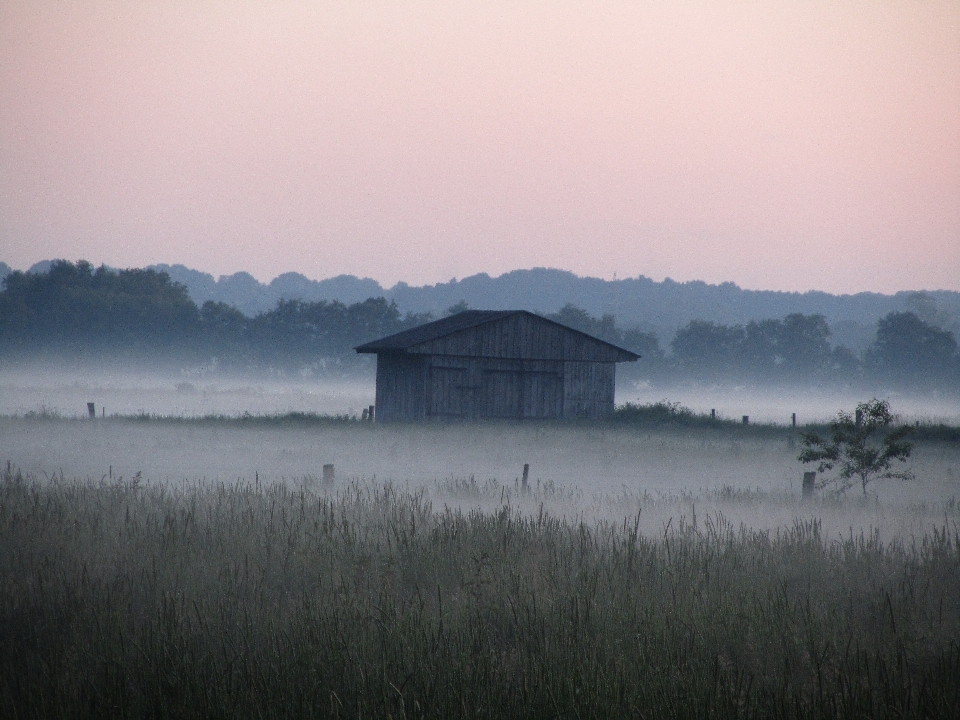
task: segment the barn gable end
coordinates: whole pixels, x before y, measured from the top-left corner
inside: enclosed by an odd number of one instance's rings
[[[406,351],[418,354],[544,360],[614,362],[626,360],[621,349],[587,335],[528,313],[516,313],[473,328],[463,330],[412,346]]]
[[[637,360],[639,356],[624,349],[525,311],[468,311],[357,347],[358,352],[377,353],[377,417],[379,421],[445,419],[600,418],[613,412],[616,362]]]

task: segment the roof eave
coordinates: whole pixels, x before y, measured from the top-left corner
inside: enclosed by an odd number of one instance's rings
[[[353,349],[360,354],[405,354],[407,349],[387,348],[378,348],[369,343],[364,345],[354,347]]]

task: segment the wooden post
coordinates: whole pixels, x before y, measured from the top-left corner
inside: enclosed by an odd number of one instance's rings
[[[91,402],[87,402],[87,408],[90,419],[96,419],[95,407],[95,403]]]
[[[324,464],[323,469],[322,482],[325,484],[333,484],[335,476],[334,471],[334,464]]]
[[[521,486],[522,492],[525,494],[529,492],[528,478],[529,476],[529,464],[525,463],[523,467],[522,481]]]
[[[711,420],[715,420],[716,418],[716,409],[711,409]]]
[[[796,427],[797,423],[797,418],[796,413],[792,413],[792,426],[795,427]]]
[[[803,474],[802,495],[803,498],[808,498],[812,497],[815,485],[816,473],[815,471],[808,471]]]
[[[748,425],[749,423],[749,416],[747,415],[743,415],[742,418],[742,424],[744,425]]]

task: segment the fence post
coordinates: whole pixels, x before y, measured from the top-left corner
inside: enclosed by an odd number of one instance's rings
[[[749,423],[749,416],[747,415],[743,415],[742,418],[742,424],[744,425],[748,425]]]
[[[795,427],[796,427],[797,423],[797,418],[796,413],[792,413],[792,426]]]
[[[95,407],[95,403],[92,402],[88,402],[87,405],[88,414],[90,419],[96,419]]]
[[[808,498],[812,497],[815,485],[816,473],[815,471],[806,471],[803,476],[802,493],[802,498]]]
[[[523,467],[522,481],[521,488],[523,493],[525,494],[529,492],[528,480],[529,474],[529,464],[525,463]]]
[[[711,420],[715,420],[716,418],[716,409],[711,409]]]

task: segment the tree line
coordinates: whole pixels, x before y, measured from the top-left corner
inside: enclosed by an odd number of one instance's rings
[[[740,380],[792,382],[830,379],[848,382],[862,380],[878,381],[911,388],[960,389],[960,355],[954,333],[921,319],[913,312],[890,312],[878,321],[874,342],[859,355],[845,345],[832,345],[830,327],[823,315],[790,314],[781,319],[767,319],[732,325],[694,319],[677,331],[669,346],[669,356],[661,347],[655,334],[617,328],[613,315],[597,318],[574,306],[569,305],[548,317],[639,353],[644,359],[646,372],[658,376],[706,381]]]
[[[56,261],[46,273],[13,272],[4,279],[0,299],[0,356],[62,355],[75,358],[144,357],[174,362],[211,363],[225,369],[297,371],[350,367],[363,362],[352,350],[356,345],[432,320],[433,314],[402,314],[396,304],[381,297],[350,304],[333,301],[280,300],[273,309],[248,317],[229,304],[207,300],[200,308],[189,297],[186,286],[172,281],[167,273],[148,269],[114,270],[84,262]],[[618,327],[613,314],[596,317],[570,303],[546,317],[639,353],[644,360],[628,371],[662,377],[705,381],[748,380],[773,382],[834,379],[844,381],[867,379],[914,387],[960,388],[960,357],[954,334],[909,312],[891,312],[878,322],[874,343],[862,354],[832,343],[830,327],[823,315],[790,314],[780,319],[763,319],[733,326],[695,319],[675,333],[667,353],[654,333]],[[448,314],[468,308],[463,301],[447,309]]]
[[[271,310],[249,318],[230,305],[210,300],[199,307],[190,299],[186,286],[172,281],[167,273],[148,269],[113,270],[83,262],[56,261],[45,274],[13,272],[4,279],[0,300],[0,354],[8,357],[65,356],[84,360],[108,357],[149,359],[161,362],[212,364],[221,369],[262,370],[320,369],[351,362],[353,346],[424,322],[422,316],[401,313],[395,304],[379,297],[348,305],[339,302],[282,300]]]
[[[830,345],[830,327],[822,315],[790,314],[783,318],[749,322],[745,325],[727,326],[695,320],[679,331],[671,343],[674,367],[682,374],[712,378],[728,375],[764,380],[840,379],[848,381],[859,379],[879,381],[912,388],[960,388],[960,359],[957,342],[952,333],[924,321],[912,312],[891,312],[879,320],[873,343],[859,356],[844,345]]]

